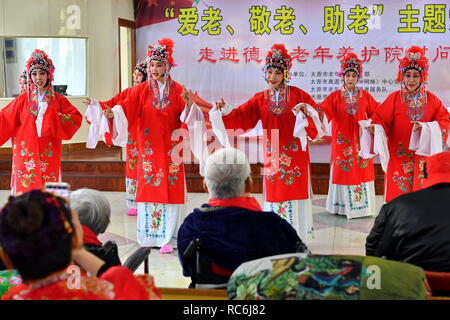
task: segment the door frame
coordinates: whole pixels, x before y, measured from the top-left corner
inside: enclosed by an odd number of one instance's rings
[[[133,68],[136,64],[136,25],[135,21],[127,20],[122,18],[118,18],[118,52],[119,60],[118,58],[119,66],[119,89],[120,93],[122,90],[126,88],[121,88],[121,50],[120,28],[123,27],[130,28],[131,30],[131,61]]]

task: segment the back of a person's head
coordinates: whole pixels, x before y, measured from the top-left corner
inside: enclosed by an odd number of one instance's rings
[[[77,212],[79,217],[80,223],[90,228],[97,235],[105,232],[110,222],[111,208],[110,204],[105,195],[98,191],[93,189],[83,188],[72,192],[70,198],[70,203],[71,209]]]
[[[210,155],[206,162],[205,169],[204,180],[211,198],[218,199],[227,199],[241,196],[245,191],[245,182],[250,174],[250,165],[245,155],[242,151],[232,148],[224,148],[216,151]]]
[[[11,260],[14,266],[25,280],[32,280],[44,278],[54,272],[62,270],[69,265],[71,259],[72,237],[75,231],[72,222],[71,212],[64,199],[55,196],[49,193],[38,190],[33,190],[16,197],[10,196],[7,203],[0,212],[0,245]]]

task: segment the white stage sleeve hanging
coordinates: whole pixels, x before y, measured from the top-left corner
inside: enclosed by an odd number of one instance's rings
[[[204,166],[208,157],[207,138],[206,126],[203,112],[201,110],[194,102],[190,109],[187,106],[180,117],[181,121],[186,123],[188,127],[190,140],[190,147],[192,152],[199,162],[199,171],[201,176],[204,176]]]
[[[308,127],[308,125],[307,116],[301,111],[297,112],[293,109],[292,111],[296,117],[296,119],[293,132],[293,136],[299,138],[302,150],[302,151],[306,151],[307,145],[307,138],[306,127]]]
[[[314,125],[315,125],[318,132],[317,136],[313,139],[311,140],[316,141],[317,141],[326,135],[326,127],[320,119],[319,114],[311,105],[307,104],[307,108],[306,112],[308,117],[309,116],[313,121]]]
[[[384,129],[381,125],[377,124],[374,124],[374,145],[373,147],[374,153],[379,155],[382,168],[384,172],[387,172],[387,167],[389,162],[390,156],[390,155],[387,142],[387,137],[385,133]]]
[[[125,114],[122,107],[119,105],[115,105],[112,109],[113,113],[114,111],[113,126],[112,141],[114,145],[122,147],[126,147],[128,140],[128,122]]]
[[[330,121],[328,121],[328,119],[325,113],[324,112],[324,117],[322,121],[323,129],[324,127],[324,135],[327,136],[332,136],[332,133]]]
[[[299,105],[306,105],[306,115],[303,111],[299,111],[291,110],[296,117],[296,119],[293,132],[293,136],[299,138],[300,140],[302,151],[306,151],[307,143],[307,134],[306,129],[309,124],[307,118],[308,115],[312,119],[315,126],[317,130],[317,136],[311,141],[316,141],[320,139],[324,136],[326,132],[326,128],[320,119],[319,114],[313,107],[308,104],[304,103],[296,104],[296,108]]]
[[[96,146],[99,140],[103,138],[99,134],[100,130],[100,126],[102,115],[102,111],[99,103],[96,99],[91,99],[91,103],[89,104],[85,113],[86,118],[89,124],[90,124],[88,134],[87,140],[86,147],[92,149],[96,148]]]
[[[370,126],[371,124],[371,119],[367,119],[369,120],[358,120],[359,126],[360,146],[360,150],[358,154],[361,158],[366,159],[370,159],[374,157],[375,153],[371,151],[373,151],[374,139],[374,135],[369,132],[366,128]]]
[[[112,141],[114,145],[124,147],[127,145],[128,137],[128,122],[125,114],[121,106],[117,105],[112,108],[114,115],[112,122],[113,126],[113,133],[110,132],[109,121],[103,113],[98,101],[94,99],[91,99],[91,103],[89,104],[85,113],[86,118],[90,125],[87,140],[86,147],[92,149],[96,147],[97,143],[101,140],[106,142],[105,135],[107,133],[111,133]]]
[[[409,149],[416,152],[416,154],[424,156],[431,156],[438,153],[443,152],[442,140],[442,136],[440,127],[437,121],[433,121],[431,122],[418,122],[422,127],[420,130],[412,131],[410,140]]]
[[[387,138],[384,129],[381,125],[377,124],[373,124],[374,128],[374,134],[370,133],[366,128],[371,125],[371,119],[367,120],[360,120],[358,121],[360,128],[360,150],[358,154],[361,158],[370,159],[377,155],[381,156],[380,157],[380,161],[383,171],[386,172],[390,156],[388,147],[387,142]]]
[[[213,131],[213,132],[218,139],[222,146],[227,147],[231,147],[228,136],[225,126],[223,122],[222,115],[227,114],[231,111],[228,105],[225,105],[222,111],[218,110],[215,103],[213,103],[213,107],[209,112],[209,116],[211,123]],[[224,114],[224,110],[225,108],[225,112]]]

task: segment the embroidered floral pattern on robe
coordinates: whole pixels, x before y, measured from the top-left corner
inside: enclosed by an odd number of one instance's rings
[[[278,179],[282,180],[285,185],[291,185],[295,180],[297,178],[301,176],[301,171],[299,166],[294,166],[296,167],[291,168],[292,157],[288,155],[284,152],[281,152],[279,159],[279,168],[275,173],[275,167],[272,160],[272,174],[268,175],[269,181],[273,183],[275,182],[275,176],[278,172]],[[282,150],[287,151],[291,150],[296,152],[300,149],[297,143],[299,139],[294,137],[293,136],[293,140],[286,146],[282,146]],[[267,153],[270,157],[270,152],[271,150],[269,141],[267,141]]]
[[[25,140],[20,143],[21,148],[20,155],[24,158],[23,161],[25,168],[27,172],[25,174],[22,170],[18,170],[18,177],[23,187],[27,188],[32,184],[36,181],[32,179],[37,176],[34,172],[36,167],[36,163],[34,157],[33,159],[34,154],[33,152],[29,152],[26,146]]]
[[[128,135],[127,148],[128,151],[127,156],[127,163],[130,170],[133,170],[137,168],[138,162],[138,156],[139,152],[137,144],[137,141],[136,141],[132,139],[131,135]]]
[[[265,91],[265,96],[268,98],[269,102],[267,106],[268,110],[274,114],[275,116],[279,116],[283,114],[286,110],[288,106],[287,102],[288,100],[289,89],[283,86],[279,90],[279,98],[277,102],[275,92],[271,89]]]
[[[350,170],[353,166],[354,157],[353,156],[354,153],[351,145],[351,141],[344,138],[341,132],[339,132],[337,136],[337,140],[336,141],[338,145],[344,144],[347,146],[342,149],[342,156],[337,156],[336,159],[336,165],[342,170],[346,172],[350,171]]]
[[[72,116],[65,114],[60,114],[61,120],[63,124],[67,122],[71,124],[71,126],[75,127],[75,124],[72,118]]]
[[[30,113],[36,117],[38,116],[38,96],[37,87],[35,90],[31,92],[31,103],[29,109]],[[52,99],[53,95],[53,91],[51,86],[49,86],[43,97],[42,102],[45,102],[49,104]]]
[[[393,180],[396,182],[399,189],[405,192],[409,192],[413,186],[413,174],[415,165],[413,157],[413,154],[408,153],[404,148],[402,142],[399,142],[398,147],[399,148],[396,155],[399,159],[400,158],[408,157],[402,161],[402,165],[404,172],[403,172],[406,176],[400,174],[398,171],[394,172]]]
[[[156,80],[151,79],[147,82],[149,82],[149,88],[153,93],[154,100],[153,98],[152,103],[152,104],[155,109],[159,111],[163,111],[166,107],[167,108],[171,101],[169,100],[170,89],[172,82],[170,75],[166,80],[166,84],[164,88],[163,96],[162,98],[160,97],[159,88]]]
[[[342,86],[341,91],[341,95],[344,102],[344,108],[347,113],[351,115],[354,115],[359,111],[360,107],[359,103],[359,99],[362,93],[362,91],[360,91],[360,88],[356,88],[352,93],[352,95],[350,98],[350,93],[346,90],[344,86]]]
[[[425,168],[424,166],[426,161],[424,157],[420,157],[419,162],[419,175],[417,177],[419,182],[418,185],[421,186],[422,186],[423,182],[423,180],[425,177]]]
[[[170,185],[174,185],[175,184],[175,180],[178,180],[178,174],[180,169],[179,165],[172,161],[169,166],[169,170],[168,179],[170,183]]]
[[[425,96],[420,93],[421,92],[417,93],[417,104],[415,101],[413,97],[407,90],[403,93],[403,97],[405,101],[407,110],[406,109],[406,114],[410,121],[420,121],[425,115]]]
[[[161,223],[162,215],[162,209],[160,204],[155,204],[154,206],[154,210],[151,214],[151,222],[150,222],[152,230],[153,229],[159,229]]]

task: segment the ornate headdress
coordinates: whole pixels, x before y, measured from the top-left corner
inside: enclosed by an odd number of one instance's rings
[[[23,79],[27,80],[27,70],[25,70],[27,69],[23,70],[19,77],[19,79]]]
[[[50,86],[53,80],[55,68],[52,61],[44,51],[39,49],[35,49],[28,60],[26,65],[27,75],[29,78],[29,83],[31,80],[31,74],[33,70],[37,69],[41,69],[46,71],[48,75],[48,80],[47,85]]]
[[[144,75],[142,81],[146,81],[147,79],[147,66],[148,64],[146,60],[140,60],[142,61],[138,61],[135,67],[135,70],[137,70]]]
[[[274,44],[269,51],[265,59],[265,65],[263,70],[265,74],[270,68],[274,68],[278,69],[282,71],[284,75],[284,80],[286,83],[289,79],[289,71],[292,66],[292,59],[284,45],[285,44]]]
[[[19,92],[20,94],[27,91],[28,86],[27,75],[27,70],[23,70],[21,74],[20,73],[18,81],[19,83]],[[22,84],[21,80],[25,80],[24,81],[25,86],[22,89]]]
[[[413,69],[419,71],[421,75],[421,82],[427,82],[428,74],[428,60],[425,56],[425,53],[423,49],[417,46],[413,46],[407,50],[404,58],[400,60],[398,73],[397,76],[397,82],[402,82],[404,74],[408,70]]]
[[[413,46],[407,50],[404,58],[400,60],[398,73],[396,81],[400,83],[401,91],[401,99],[407,103],[407,105],[415,105],[414,101],[408,98],[409,92],[404,83],[403,78],[405,74],[408,70],[417,70],[420,74],[421,79],[421,83],[419,88],[419,92],[421,97],[417,102],[420,107],[415,106],[412,110],[416,110],[416,111],[412,113],[416,115],[411,118],[417,120],[416,118],[417,110],[423,110],[423,107],[427,100],[427,95],[426,93],[427,89],[428,67],[428,60],[425,56],[425,53],[423,49],[417,46]]]
[[[172,57],[174,44],[173,40],[169,38],[164,38],[160,40],[159,40],[157,44],[154,46],[149,46],[149,49],[147,53],[147,58],[148,62],[156,60],[156,61],[160,61],[164,63],[166,63],[171,67],[177,66],[176,65]]]
[[[360,79],[362,76],[362,61],[358,59],[357,55],[354,53],[347,53],[341,61],[341,69],[338,75],[343,77],[348,71],[351,71],[355,72],[358,76]]]

